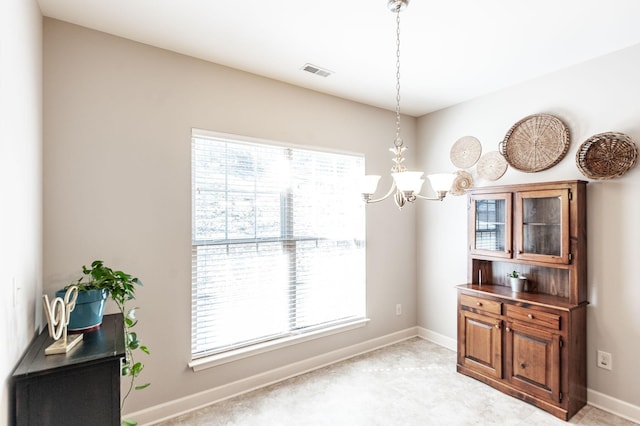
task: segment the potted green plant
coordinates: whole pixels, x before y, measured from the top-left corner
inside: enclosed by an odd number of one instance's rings
[[[135,315],[137,307],[129,308],[126,304],[134,299],[136,286],[141,286],[142,282],[138,278],[124,272],[105,266],[102,260],[94,260],[89,268],[82,266],[83,276],[76,281],[70,284],[78,287],[78,301],[83,293],[91,293],[95,292],[105,294],[113,300],[122,314],[124,321],[125,347],[126,356],[121,365],[121,375],[129,378],[128,390],[122,398],[121,409],[132,390],[146,389],[151,383],[134,386],[135,380],[144,368],[144,363],[135,360],[134,351],[139,350],[147,354],[151,353],[149,349],[140,342],[136,333],[133,329],[137,323]],[[127,419],[122,421],[122,425],[137,425],[136,421]],[[79,307],[76,300],[76,309],[70,313],[72,318]],[[104,302],[101,310],[99,325],[102,321],[102,315],[104,308]]]
[[[77,333],[86,332],[99,327],[102,323],[103,316],[106,302],[109,293],[106,289],[98,288],[92,288],[85,284],[82,287],[82,291],[78,291],[74,309],[71,313],[68,325],[67,330],[73,333]],[[54,296],[64,299],[68,287],[64,287],[66,288],[57,291]]]
[[[514,271],[506,275],[509,277],[510,281],[510,285],[513,292],[520,292],[524,291],[524,289],[527,278],[521,275],[516,271],[514,269]]]

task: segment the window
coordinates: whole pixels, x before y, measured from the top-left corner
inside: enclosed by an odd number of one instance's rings
[[[504,251],[505,234],[505,205],[506,203],[504,199],[478,199],[476,202],[476,217],[475,230],[476,234],[475,239],[476,249],[495,250]]]
[[[363,319],[365,315],[365,231],[364,208],[354,185],[364,173],[364,158],[359,155],[321,151],[305,148],[271,144],[237,137],[194,130],[192,137],[192,355],[194,359],[267,341],[285,338]]]

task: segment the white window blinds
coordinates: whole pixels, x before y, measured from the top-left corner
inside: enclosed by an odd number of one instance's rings
[[[359,199],[355,185],[364,172],[364,160],[362,156],[259,143],[194,131],[192,141],[192,355],[194,359],[206,355],[360,319],[365,316],[365,227],[363,203]]]

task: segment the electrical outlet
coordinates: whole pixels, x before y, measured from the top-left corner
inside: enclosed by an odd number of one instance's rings
[[[401,304],[397,304],[396,307],[396,315],[398,315],[398,316],[402,314],[402,306]]]
[[[606,352],[599,350],[597,352],[597,367],[604,368],[602,369],[612,370],[612,357],[611,353]]]

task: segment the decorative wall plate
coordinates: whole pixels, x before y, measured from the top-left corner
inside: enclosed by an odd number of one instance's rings
[[[456,171],[456,176],[450,190],[450,194],[456,196],[464,195],[468,189],[470,189],[473,185],[473,179],[472,175],[468,172],[462,170]]]
[[[489,180],[496,180],[503,176],[507,169],[507,163],[504,157],[497,151],[492,151],[483,155],[478,162],[476,168],[479,176]]]
[[[453,165],[459,168],[464,169],[472,167],[479,159],[482,151],[482,147],[480,141],[476,138],[472,136],[464,136],[455,142],[450,151],[450,158]]]
[[[509,130],[500,146],[500,150],[506,161],[514,168],[526,172],[538,172],[549,168],[557,164],[567,153],[570,142],[569,130],[559,118],[549,114],[534,114],[526,117],[519,121]]]
[[[630,137],[622,133],[610,132],[593,135],[581,145],[576,154],[576,163],[578,168],[584,176],[593,179],[609,179],[622,176],[629,170],[635,166],[638,154],[637,146]]]

